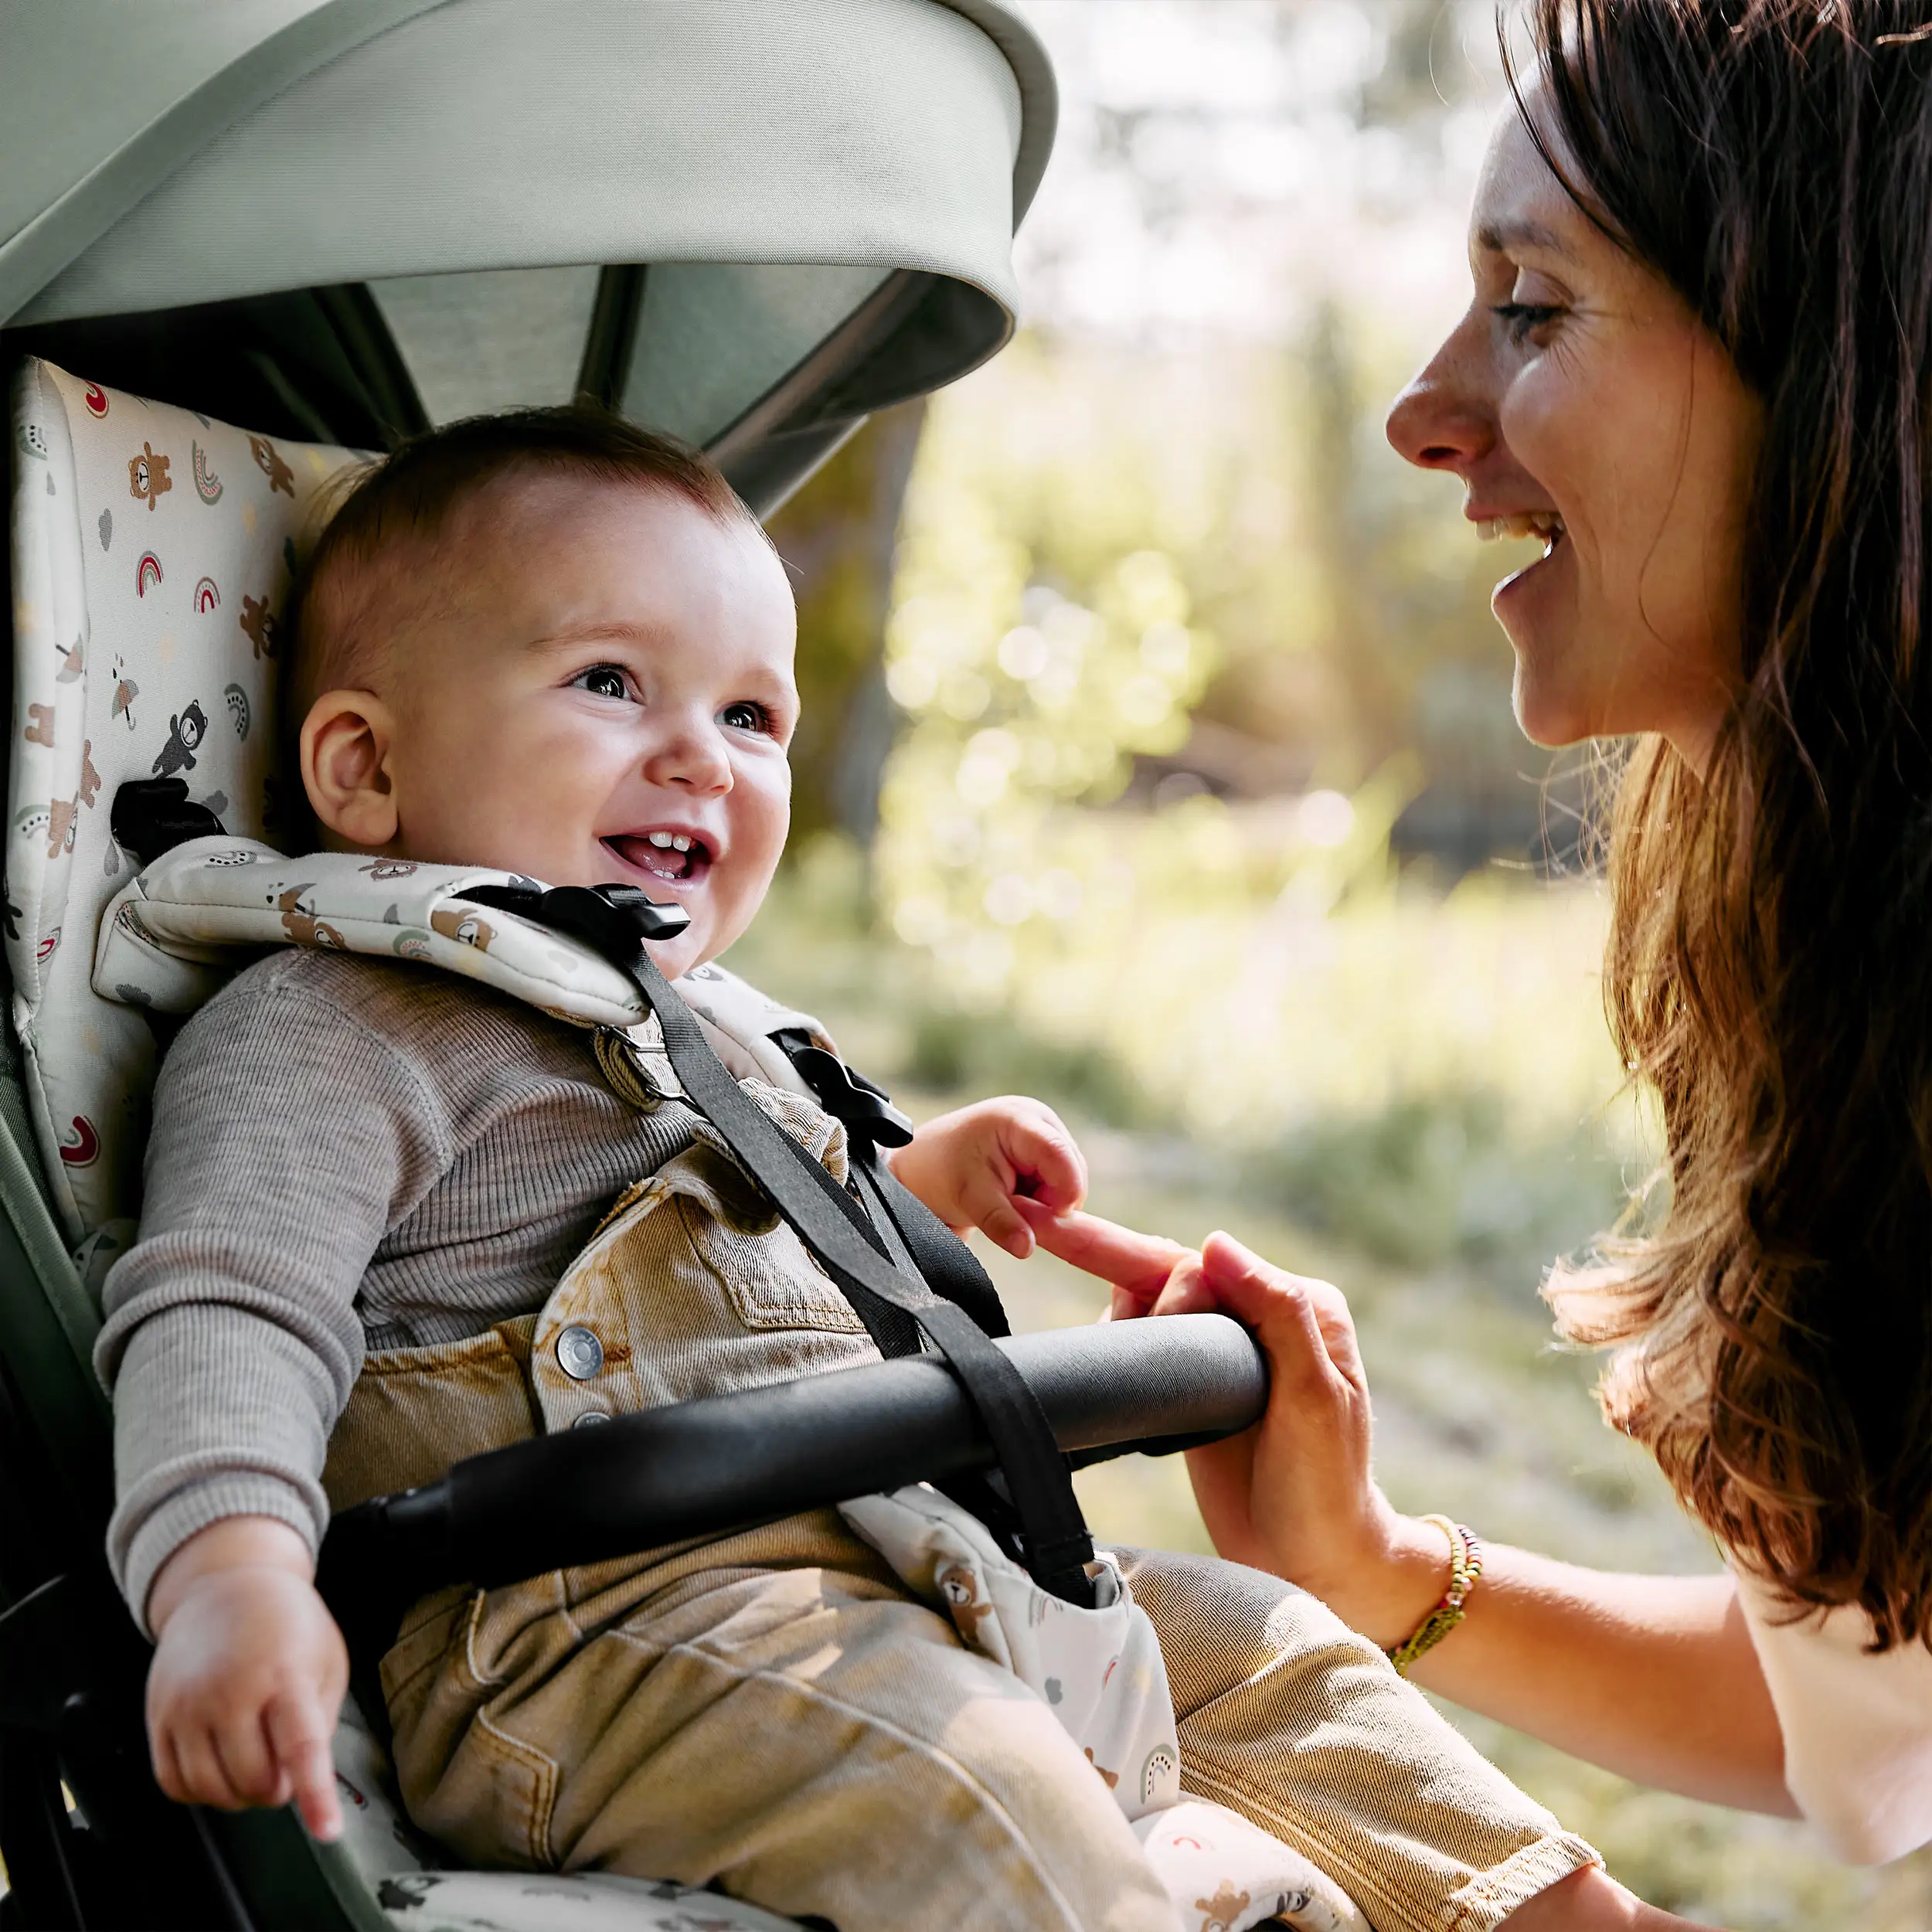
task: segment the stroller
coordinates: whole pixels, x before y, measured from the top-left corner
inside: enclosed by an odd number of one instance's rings
[[[143,855],[116,805],[126,783],[173,778],[230,834],[273,838],[276,820],[274,631],[315,492],[348,457],[471,410],[582,395],[704,446],[761,515],[771,512],[876,410],[949,382],[998,349],[1013,327],[1010,243],[1052,145],[1054,85],[1043,49],[998,0],[190,0],[135,12],[107,0],[39,0],[1,22],[0,341],[10,386],[12,695],[5,953],[12,1020],[0,1052],[0,1848],[8,1875],[0,1927],[625,1928],[781,1928],[770,1913],[666,1882],[452,1872],[400,1817],[378,1733],[351,1703],[335,1747],[351,1829],[337,1845],[313,1844],[291,1812],[218,1815],[169,1804],[151,1781],[141,1716],[146,1651],[108,1580],[101,1542],[112,1496],[111,1423],[90,1362],[99,1284],[137,1214],[142,1122],[166,1018],[94,990],[100,914]],[[342,1600],[418,1554],[433,1525],[448,1581],[733,1529],[900,1484],[992,1468],[1000,1431],[949,1356],[930,1352],[527,1444],[354,1514],[324,1554]],[[1265,1393],[1253,1345],[1218,1316],[1005,1339],[998,1345],[1068,1459],[1175,1447],[1247,1425]],[[197,520],[186,546],[162,537],[169,509]]]

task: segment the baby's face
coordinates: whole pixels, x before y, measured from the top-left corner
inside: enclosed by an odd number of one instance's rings
[[[787,748],[797,722],[794,605],[782,565],[753,529],[718,519],[672,493],[561,477],[509,481],[463,513],[438,552],[444,569],[387,679],[393,733],[388,766],[398,828],[386,851],[426,862],[491,865],[558,885],[631,884],[689,910],[687,932],[652,951],[671,977],[718,954],[744,930],[767,889],[787,833],[790,793]]]

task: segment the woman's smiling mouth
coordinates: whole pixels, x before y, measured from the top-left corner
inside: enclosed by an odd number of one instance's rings
[[[1544,542],[1546,558],[1566,534],[1563,519],[1554,512],[1536,511],[1491,516],[1475,520],[1478,539],[1486,543],[1505,539],[1541,538]]]
[[[655,828],[604,836],[600,842],[630,869],[666,885],[690,885],[702,880],[716,860],[713,849],[704,835],[683,827]]]

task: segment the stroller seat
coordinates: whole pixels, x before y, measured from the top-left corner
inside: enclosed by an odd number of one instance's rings
[[[277,769],[276,624],[323,488],[359,447],[377,447],[463,410],[580,394],[704,446],[759,515],[767,515],[874,411],[942,386],[998,350],[1015,325],[1010,243],[1051,148],[1056,96],[1044,49],[1005,0],[294,0],[130,11],[112,0],[66,0],[0,19],[9,166],[0,178],[0,346],[9,376],[14,631],[3,929],[12,1025],[0,1036],[0,1932],[28,1927],[376,1932],[420,1927],[779,1932],[785,1921],[713,1894],[611,1878],[449,1872],[402,1820],[379,1741],[351,1707],[335,1740],[349,1828],[342,1844],[315,1846],[289,1811],[226,1815],[168,1804],[149,1774],[140,1713],[148,1653],[109,1579],[102,1543],[112,1495],[111,1414],[91,1366],[100,1278],[133,1232],[149,1094],[167,1019],[93,991],[96,927],[135,865],[114,833],[116,794],[128,781],[172,778],[233,834],[277,843],[291,776]],[[469,1553],[503,1550],[533,1520],[579,1553],[672,1513],[706,1534],[904,1483],[987,1469],[998,1458],[964,1381],[927,1355],[831,1375],[517,1445],[487,1482],[469,1462],[379,1512],[356,1546],[382,1559],[434,1518]],[[1069,1461],[1212,1439],[1253,1420],[1266,1386],[1253,1344],[1220,1316],[1132,1325],[1001,1341]],[[560,1454],[580,1475],[560,1507],[543,1471]],[[648,1469],[631,1445],[645,1421],[658,1431]]]
[[[90,1339],[101,1276],[133,1236],[149,1097],[160,1055],[155,1032],[138,1007],[99,997],[90,984],[101,912],[140,863],[116,842],[111,808],[118,787],[128,781],[177,776],[230,832],[274,842],[297,777],[277,767],[277,637],[294,568],[326,512],[324,485],[358,457],[336,446],[281,442],[99,385],[29,358],[17,376],[12,407],[15,747],[9,778],[5,940],[22,1085],[49,1203],[77,1264],[66,1318],[77,1343]],[[718,1894],[609,1876],[447,1872],[402,1814],[382,1744],[351,1701],[335,1738],[335,1759],[347,1828],[340,1845],[322,1852],[352,1866],[367,1923],[493,1932],[774,1932],[790,1922]]]

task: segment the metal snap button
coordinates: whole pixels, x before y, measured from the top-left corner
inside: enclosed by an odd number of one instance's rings
[[[577,1381],[587,1381],[597,1375],[603,1366],[604,1357],[602,1345],[596,1334],[587,1327],[574,1324],[563,1328],[556,1337],[555,1349],[557,1359],[566,1373]]]
[[[571,1427],[577,1428],[608,1423],[613,1419],[604,1411],[593,1410],[583,1412],[573,1420]]]

